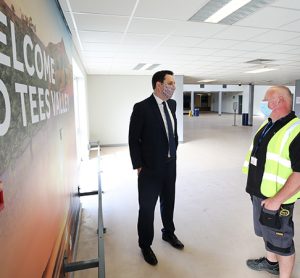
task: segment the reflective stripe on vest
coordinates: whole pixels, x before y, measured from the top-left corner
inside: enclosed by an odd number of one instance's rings
[[[280,155],[278,154],[273,153],[269,152],[267,152],[266,159],[269,160],[275,161],[285,167],[291,168],[291,161],[287,159],[280,157]]]

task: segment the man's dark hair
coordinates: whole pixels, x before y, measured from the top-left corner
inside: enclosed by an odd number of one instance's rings
[[[167,70],[161,70],[163,71],[159,71],[154,74],[152,78],[152,86],[154,90],[156,86],[156,82],[161,82],[162,84],[165,78],[165,75],[173,75],[175,74],[171,71]]]

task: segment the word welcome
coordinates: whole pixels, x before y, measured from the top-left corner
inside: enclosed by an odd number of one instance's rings
[[[26,127],[29,121],[34,124],[44,120],[50,119],[51,115],[56,116],[69,111],[69,98],[68,94],[63,93],[48,89],[55,84],[55,63],[53,58],[37,43],[34,44],[31,38],[28,34],[24,34],[22,41],[16,41],[16,34],[15,25],[12,20],[8,20],[5,14],[0,11],[0,26],[8,31],[9,35],[0,30],[0,49],[10,50],[11,56],[0,52],[0,64],[12,69],[12,70],[31,77],[37,80],[43,80],[46,84],[45,88],[34,86],[30,84],[24,84],[18,81],[14,85],[14,92],[9,92],[3,80],[0,79],[0,95],[4,100],[4,119],[0,118],[0,136],[4,136],[7,132],[10,126],[12,113],[10,97],[16,97],[12,94],[18,94],[20,99],[20,107],[22,116],[23,126]],[[26,102],[29,102],[29,111],[26,111]],[[30,115],[30,120],[27,119],[27,115]],[[21,51],[17,51],[21,47]],[[5,80],[10,82],[12,80]]]

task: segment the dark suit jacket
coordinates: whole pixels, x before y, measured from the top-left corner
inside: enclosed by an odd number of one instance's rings
[[[135,104],[133,110],[130,121],[129,134],[129,145],[132,164],[134,169],[144,167],[155,170],[160,169],[163,163],[165,163],[168,157],[169,148],[167,135],[163,120],[157,103],[153,93],[150,97],[140,102]],[[174,120],[174,132],[176,147],[176,149],[178,145],[177,122],[175,113],[176,111],[176,101],[171,99],[167,101]]]

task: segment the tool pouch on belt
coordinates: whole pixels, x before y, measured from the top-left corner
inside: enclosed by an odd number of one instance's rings
[[[259,220],[262,225],[272,228],[276,229],[280,229],[281,228],[281,224],[279,216],[279,211],[274,211],[266,209],[263,207],[262,207],[260,216]]]

